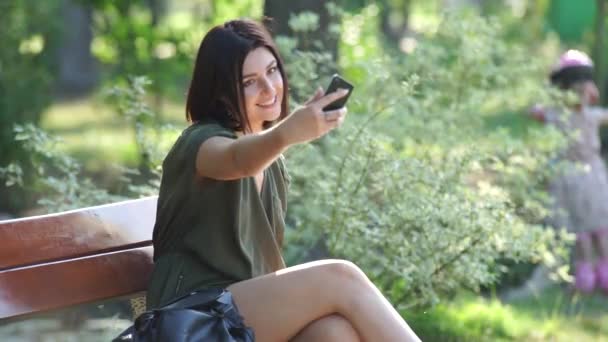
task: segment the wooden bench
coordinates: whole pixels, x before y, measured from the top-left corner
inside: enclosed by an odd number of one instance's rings
[[[99,302],[113,298],[140,298],[145,292],[153,265],[152,231],[155,220],[157,197],[150,197],[142,199],[122,202],[55,214],[19,219],[0,221],[0,320],[25,318],[34,314],[82,304]]]

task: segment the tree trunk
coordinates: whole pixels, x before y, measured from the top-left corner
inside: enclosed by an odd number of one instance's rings
[[[606,75],[606,63],[604,62],[605,36],[606,4],[606,0],[596,0],[595,34],[595,38],[593,46],[593,58],[595,65],[595,78],[600,96],[600,103],[604,105],[608,104],[607,98],[605,94],[607,80]],[[608,128],[604,125],[600,130],[601,148],[601,152],[604,157],[608,157]]]
[[[402,0],[398,7],[392,6],[391,1],[383,0],[380,3],[380,18],[379,23],[381,31],[390,44],[398,47],[401,39],[407,34],[409,27],[409,16],[411,5],[411,0]],[[396,25],[392,22],[391,15],[395,13],[398,15],[399,23]]]
[[[151,87],[154,96],[153,99],[153,107],[154,111],[155,119],[157,123],[163,123],[163,112],[164,98],[163,89],[158,79],[153,82]],[[166,0],[147,0],[147,5],[150,10],[152,17],[151,24],[156,30],[162,17],[166,14],[167,8],[167,4]],[[154,67],[154,70],[158,70],[160,68],[158,66],[160,62],[158,58],[153,57],[153,62],[156,67]],[[157,129],[160,125],[156,125]]]
[[[593,49],[593,58],[595,65],[595,73],[596,83],[600,92],[602,100],[602,103],[606,103],[604,94],[606,79],[604,56],[605,42],[605,34],[606,0],[596,0],[597,5],[595,23],[595,39]]]
[[[304,11],[308,11],[313,12],[319,15],[319,28],[311,34],[310,39],[321,41],[323,50],[331,53],[336,61],[338,57],[338,38],[334,35],[328,34],[328,29],[331,22],[331,18],[326,7],[327,0],[290,0],[289,2],[284,0],[265,0],[264,5],[264,15],[272,20],[266,24],[275,36],[280,35],[294,36],[294,32],[290,29],[288,24],[290,17]]]
[[[151,12],[152,16],[152,24],[153,26],[157,26],[160,20],[165,14],[167,10],[167,1],[165,0],[147,0],[147,5]]]
[[[65,26],[62,44],[58,52],[59,56],[59,65],[58,86],[59,94],[63,96],[77,96],[85,94],[93,89],[97,84],[99,80],[99,70],[90,48],[93,36],[92,27],[92,8],[79,1],[69,0],[64,3],[63,13]]]

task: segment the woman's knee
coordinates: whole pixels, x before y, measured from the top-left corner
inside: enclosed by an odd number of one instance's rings
[[[324,272],[327,274],[327,278],[332,279],[340,284],[358,284],[367,283],[368,279],[362,270],[355,264],[351,262],[346,260],[333,259],[331,260],[327,260],[327,263],[324,268]]]
[[[350,261],[338,260],[331,260],[328,264],[326,270],[330,285],[326,285],[331,287],[329,292],[333,298],[330,299],[336,306],[336,312],[341,314],[350,319],[353,312],[358,312],[370,302],[376,300],[378,294],[377,290],[371,281],[359,267]]]
[[[342,316],[337,314],[327,316],[323,317],[311,323],[306,327],[293,339],[290,341],[295,342],[313,341],[318,342],[341,342],[360,341],[359,335],[351,323],[347,319]]]

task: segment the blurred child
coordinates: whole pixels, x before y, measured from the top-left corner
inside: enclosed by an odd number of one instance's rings
[[[567,109],[571,112],[564,114],[563,109],[535,107],[532,111],[533,118],[546,123],[554,125],[568,134],[575,133],[562,157],[574,163],[550,183],[549,189],[555,200],[555,205],[550,223],[557,228],[565,227],[577,235],[574,266],[575,270],[576,288],[582,292],[591,292],[598,286],[608,294],[608,176],[605,164],[600,154],[599,127],[608,121],[608,110],[596,106],[599,96],[599,92],[592,78],[593,72],[593,62],[585,53],[575,50],[570,50],[562,55],[550,75],[550,82],[558,88],[575,92],[578,96],[578,101]],[[597,261],[594,267],[594,260],[597,253]]]

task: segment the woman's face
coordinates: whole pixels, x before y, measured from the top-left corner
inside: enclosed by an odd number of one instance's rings
[[[274,56],[267,48],[261,47],[253,50],[247,55],[243,64],[243,78],[242,83],[246,113],[254,133],[262,130],[265,122],[269,121],[273,121],[279,118],[281,113],[281,105],[283,98],[283,79]]]

